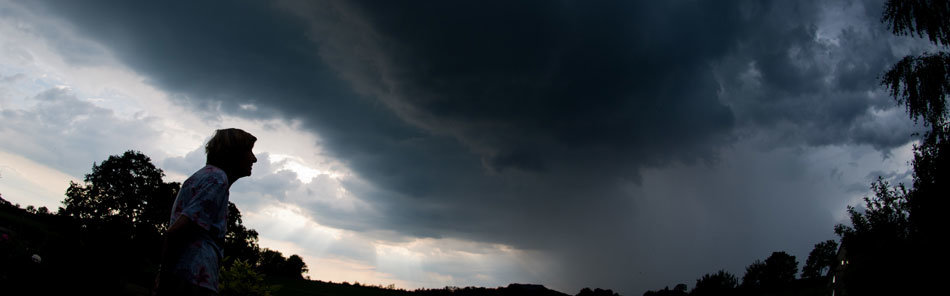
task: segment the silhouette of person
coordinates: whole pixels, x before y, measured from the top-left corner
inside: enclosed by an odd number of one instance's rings
[[[190,176],[183,184],[172,207],[169,223],[170,227],[166,230],[161,269],[156,281],[154,295],[216,295],[218,290],[219,276],[219,263],[223,256],[223,240],[227,230],[227,222],[229,198],[229,188],[237,179],[251,175],[252,166],[257,160],[252,151],[256,137],[240,129],[231,128],[217,130],[205,147],[207,158],[206,165]]]

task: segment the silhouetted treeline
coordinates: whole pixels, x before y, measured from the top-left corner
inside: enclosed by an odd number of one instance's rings
[[[421,289],[413,291],[412,294],[423,296],[447,295],[460,296],[512,296],[516,295],[533,296],[566,296],[570,295],[561,292],[549,289],[541,285],[525,284],[516,284],[512,283],[505,287],[492,288],[472,287],[458,288],[460,287],[447,287],[440,289]],[[591,288],[584,288],[575,296],[618,296],[620,295],[609,289],[604,289],[596,288],[592,290]]]
[[[663,289],[655,291],[648,291],[643,294],[645,296],[671,296],[688,295],[687,290],[687,286],[684,284],[678,284],[671,290],[668,286]]]
[[[835,251],[827,252],[828,249],[837,250],[837,242],[830,240],[815,245],[807,260],[801,278],[797,277],[798,271],[798,262],[795,257],[784,252],[774,252],[764,260],[756,260],[748,266],[740,281],[736,276],[724,270],[720,270],[716,273],[706,274],[696,280],[695,286],[689,291],[687,284],[677,284],[672,290],[668,287],[660,290],[644,292],[643,296],[729,295],[829,295],[832,287],[827,274],[835,265]]]
[[[460,296],[503,296],[514,295],[537,296],[568,296],[568,294],[548,289],[542,285],[520,284],[511,284],[506,287],[491,288],[475,287],[467,287],[463,288],[453,287],[448,287],[440,289],[420,289],[413,292],[413,294],[423,296],[449,295]]]
[[[615,293],[615,292],[609,289],[604,289],[596,288],[592,290],[589,288],[584,288],[575,296],[619,296],[619,293]]]
[[[568,296],[568,294],[549,289],[541,285],[523,284],[514,283],[504,287],[491,288],[481,287],[461,287],[449,286],[442,288],[423,288],[410,291],[396,288],[394,284],[386,286],[344,282],[340,283],[326,282],[317,280],[297,281],[290,281],[286,279],[279,279],[273,283],[280,285],[279,295],[320,295],[377,296],[443,296],[512,296],[516,295],[539,296]],[[610,290],[584,288],[575,296],[618,296],[618,294]]]
[[[24,210],[0,197],[0,285],[15,295],[24,294],[74,294],[78,293],[147,295],[159,268],[163,232],[167,228],[173,202],[180,187],[179,183],[162,181],[163,171],[153,165],[148,157],[138,152],[128,151],[121,155],[111,156],[100,164],[93,164],[91,173],[85,176],[83,184],[71,182],[62,206],[54,214],[44,207],[36,208],[29,206]],[[237,261],[246,262],[257,274],[302,279],[302,273],[307,271],[307,266],[299,256],[293,255],[287,258],[277,251],[262,249],[258,246],[258,232],[243,226],[240,212],[234,204],[229,203],[228,230],[224,240],[225,259],[223,267],[227,268]]]

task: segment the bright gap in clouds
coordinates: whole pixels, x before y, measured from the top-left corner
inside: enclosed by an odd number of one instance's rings
[[[521,265],[520,260],[528,254],[505,245],[482,243],[453,239],[415,238],[383,233],[361,232],[338,229],[322,225],[307,215],[304,210],[292,204],[274,202],[256,211],[244,214],[244,222],[249,225],[256,225],[256,230],[269,235],[260,239],[260,247],[281,251],[286,256],[296,254],[302,257],[310,269],[307,276],[324,281],[359,283],[385,286],[393,283],[396,287],[411,289],[427,287],[505,285],[506,281],[515,280],[532,281],[519,273],[529,267]]]
[[[315,176],[326,175],[335,180],[339,180],[346,175],[343,173],[334,171],[329,168],[323,169],[317,169],[307,165],[302,158],[290,155],[282,154],[270,154],[272,164],[278,165],[280,169],[292,171],[296,174],[299,181],[305,183],[310,183]]]

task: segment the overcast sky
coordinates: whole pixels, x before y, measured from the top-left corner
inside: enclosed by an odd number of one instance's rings
[[[70,180],[81,180],[94,163],[129,149],[141,150],[166,172],[166,181],[181,181],[204,164],[202,146],[216,128],[239,127],[259,136],[254,174],[232,186],[231,199],[243,211],[245,224],[261,233],[261,246],[304,257],[313,279],[395,285],[405,288],[456,286],[501,286],[513,282],[541,284],[572,294],[584,287],[610,288],[629,296],[681,283],[692,286],[701,275],[725,269],[741,277],[745,266],[776,251],[788,251],[803,264],[814,243],[834,238],[833,225],[846,221],[845,207],[857,204],[877,176],[908,184],[914,132],[919,129],[879,86],[879,75],[901,56],[926,50],[927,42],[892,36],[880,22],[882,1],[470,1],[18,1],[0,0],[0,195],[22,205],[58,207]]]

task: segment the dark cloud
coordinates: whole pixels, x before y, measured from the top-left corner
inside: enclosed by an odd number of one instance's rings
[[[541,1],[516,3],[285,1],[278,2],[232,1],[226,6],[208,2],[51,1],[47,4],[26,4],[63,17],[81,34],[99,42],[125,63],[180,101],[212,114],[234,114],[254,118],[281,117],[299,119],[322,139],[321,144],[360,176],[342,185],[368,206],[359,212],[332,211],[330,202],[296,200],[327,225],[361,231],[384,229],[420,237],[452,237],[510,244],[526,250],[542,250],[564,264],[548,281],[572,288],[596,285],[632,294],[688,280],[732,263],[731,269],[789,245],[803,257],[812,243],[825,238],[835,222],[827,207],[839,207],[842,197],[826,202],[817,191],[796,186],[814,181],[795,173],[806,169],[795,150],[840,145],[868,145],[885,152],[908,142],[913,129],[877,87],[876,76],[897,58],[891,46],[894,41],[877,23],[880,4],[868,1],[749,1],[581,2]],[[273,178],[248,181],[247,195],[283,193],[277,200],[289,200],[320,191],[321,186],[289,194],[281,188],[299,187],[294,176],[273,174]],[[751,138],[766,138],[764,146],[793,148],[776,161],[773,154],[728,154],[731,164],[764,163],[739,170],[717,166],[722,153]],[[832,27],[827,40],[819,32],[825,13],[849,12],[830,19],[852,25]],[[897,131],[876,125],[882,118],[896,123]]]
[[[755,13],[774,18],[745,28],[731,52],[716,62],[716,72],[720,82],[723,101],[736,113],[739,126],[769,131],[781,145],[805,143],[814,146],[850,144],[867,144],[885,152],[911,141],[913,133],[919,130],[906,117],[891,111],[897,106],[893,99],[887,96],[878,85],[880,75],[902,55],[893,48],[897,41],[916,45],[916,51],[924,48],[920,42],[893,37],[878,20],[883,6],[872,1],[833,1],[828,3],[778,2],[768,7],[759,7]]]
[[[446,3],[388,4],[356,5],[339,9],[360,12],[371,26],[374,39],[365,43],[377,46],[370,56],[386,70],[355,74],[358,79],[386,82],[366,91],[377,94],[403,118],[430,131],[455,137],[481,158],[484,165],[497,173],[509,169],[544,171],[572,169],[576,165],[622,168],[664,163],[672,159],[688,160],[710,157],[706,148],[722,142],[722,134],[732,126],[732,113],[716,100],[716,84],[706,64],[729,47],[727,34],[741,21],[733,7],[712,4],[693,7],[678,4],[648,5],[625,3],[586,5],[543,1],[534,3],[457,5]],[[607,158],[589,157],[594,153],[611,156]]]

